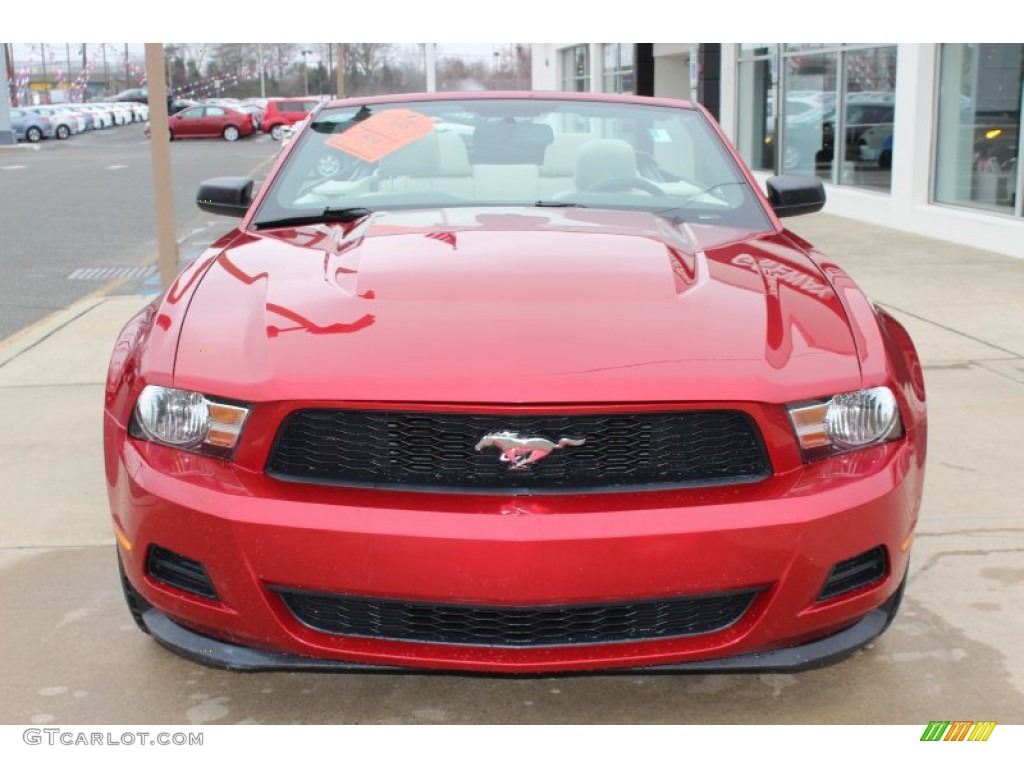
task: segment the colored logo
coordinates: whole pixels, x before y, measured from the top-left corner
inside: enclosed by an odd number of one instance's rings
[[[926,728],[920,740],[925,741],[987,741],[997,723],[993,721],[931,721]]]

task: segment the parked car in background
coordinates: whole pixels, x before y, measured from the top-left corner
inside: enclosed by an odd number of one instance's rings
[[[252,116],[228,106],[202,104],[189,107],[168,117],[168,124],[171,140],[182,138],[200,138],[221,137],[231,142],[255,132]]]
[[[245,103],[240,103],[235,108],[241,111],[251,115],[253,120],[254,128],[257,132],[261,130],[262,124],[263,110],[258,105]]]
[[[924,379],[914,344],[898,320],[868,298],[841,267],[783,225],[784,217],[816,212],[826,203],[821,179],[786,176],[768,178],[765,194],[703,106],[668,99],[601,94],[459,92],[381,96],[334,101],[313,112],[254,195],[253,178],[210,178],[196,193],[199,209],[238,221],[185,268],[170,290],[129,321],[113,347],[104,402],[105,475],[125,599],[138,626],[193,661],[231,668],[360,671],[371,665],[465,672],[544,675],[602,670],[794,672],[843,659],[885,631],[901,605],[922,497],[927,433]],[[447,127],[474,125],[472,140]]]
[[[293,98],[276,98],[268,99],[262,120],[262,130],[271,135],[273,139],[278,140],[282,138],[281,127],[292,125],[302,120],[315,108],[321,103],[319,97],[295,97]]]
[[[110,98],[110,101],[117,102],[135,102],[148,104],[148,88],[139,88],[129,89],[122,91]]]
[[[249,104],[254,105],[260,108],[261,110],[265,110],[267,105],[268,99],[259,97],[251,97],[241,100],[245,104]]]
[[[53,106],[44,105],[24,107],[25,110],[49,118],[54,130],[54,134],[57,139],[64,140],[84,130],[84,119],[70,111]]]
[[[98,126],[103,129],[109,128],[115,125],[114,117],[112,111],[106,108],[93,104],[88,104],[87,107],[93,110],[97,119]]]
[[[785,173],[795,172],[812,173],[818,168],[827,166],[832,160],[834,149],[834,132],[835,114],[834,109],[821,107],[801,110],[799,115],[787,118],[785,122],[785,142],[782,160],[782,166]]]
[[[18,141],[26,141],[30,143],[36,143],[45,138],[53,138],[55,131],[49,118],[30,110],[19,108],[12,108],[10,113],[11,117],[12,128]]]
[[[894,123],[895,106],[893,102],[854,98],[861,94],[851,94],[847,101],[845,116],[845,159],[854,161],[862,159],[875,163],[879,162],[886,139],[892,136]]]
[[[171,101],[168,107],[168,114],[171,115],[176,114],[186,109],[199,104],[199,102],[191,99],[178,98]]]
[[[76,122],[77,128],[77,133],[85,133],[89,128],[89,121],[86,114],[73,110],[69,104],[63,104],[57,107],[70,115]]]
[[[893,125],[884,123],[870,126],[859,135],[859,159],[868,163],[873,163],[884,169],[891,169],[892,165]]]
[[[133,122],[134,116],[132,110],[125,103],[117,102],[90,102],[91,106],[106,112],[112,121],[113,125],[118,126],[124,125]]]
[[[131,109],[134,122],[144,122],[149,119],[149,108],[148,104],[140,102],[124,102]]]
[[[80,104],[64,104],[64,108],[82,117],[85,122],[85,131],[95,130],[106,126],[105,121],[98,111],[91,107]]]

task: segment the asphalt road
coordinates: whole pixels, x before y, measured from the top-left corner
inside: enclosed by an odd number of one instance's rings
[[[138,294],[142,278],[130,279],[111,286],[112,279],[98,270],[85,274],[92,279],[70,278],[78,270],[105,267],[141,267],[156,264],[156,229],[150,146],[141,123],[78,135],[65,141],[48,140],[33,146],[22,145],[0,152],[0,259],[4,275],[0,283],[0,340],[97,290]],[[232,220],[201,213],[193,201],[198,184],[205,178],[229,175],[260,177],[268,170],[278,145],[262,133],[233,143],[217,139],[177,141],[171,145],[175,222],[183,258],[231,227]]]

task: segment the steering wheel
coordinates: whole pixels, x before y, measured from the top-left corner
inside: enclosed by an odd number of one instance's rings
[[[316,161],[314,167],[315,173],[322,179],[330,179],[336,177],[346,168],[347,164],[342,159],[337,152],[332,151],[322,154]]]
[[[588,193],[593,192],[608,192],[634,190],[645,192],[657,196],[667,196],[666,192],[654,183],[642,177],[624,177],[604,180],[591,185],[584,191]]]

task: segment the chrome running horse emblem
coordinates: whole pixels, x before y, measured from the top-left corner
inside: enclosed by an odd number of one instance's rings
[[[585,442],[585,438],[576,439],[563,437],[557,443],[542,437],[520,437],[518,433],[507,431],[486,434],[474,448],[478,452],[487,447],[496,447],[500,452],[500,461],[512,464],[510,470],[521,469],[544,458],[555,449],[570,446],[582,446]]]

